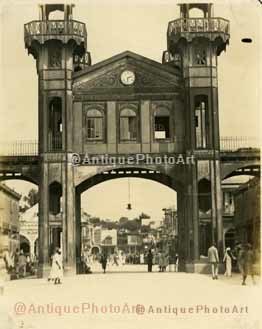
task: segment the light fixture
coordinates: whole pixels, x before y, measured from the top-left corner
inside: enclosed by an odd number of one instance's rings
[[[127,209],[128,210],[132,210],[132,206],[130,200],[130,179],[128,176],[128,202],[126,210]]]

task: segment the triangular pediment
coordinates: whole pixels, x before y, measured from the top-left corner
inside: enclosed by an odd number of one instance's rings
[[[109,89],[112,89],[131,92],[148,91],[170,91],[175,92],[180,88],[179,77],[175,69],[131,52],[128,51],[112,57],[106,60],[91,66],[80,72],[74,73],[73,78],[73,90],[75,94],[80,93],[109,92]],[[134,80],[131,84],[126,85],[121,78],[124,71],[133,72],[134,76]]]

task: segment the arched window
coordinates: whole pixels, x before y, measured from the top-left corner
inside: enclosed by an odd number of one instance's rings
[[[60,213],[61,211],[61,202],[62,192],[62,188],[61,184],[57,182],[53,182],[53,183],[49,185],[49,212],[54,215],[56,215]]]
[[[121,110],[120,115],[120,140],[123,141],[135,141],[137,138],[137,115],[135,111],[132,109],[126,108]]]
[[[62,99],[59,97],[55,97],[53,98],[52,98],[49,104],[49,150],[52,151],[61,150],[62,148]]]
[[[90,140],[101,140],[104,138],[103,129],[104,131],[103,127],[104,123],[103,122],[104,116],[102,112],[102,111],[95,109],[89,109],[86,114],[87,139]]]
[[[196,144],[196,148],[207,148],[209,145],[209,130],[208,109],[208,96],[206,95],[197,95],[194,100],[195,112],[195,122]]]
[[[170,113],[168,109],[164,107],[159,107],[155,110],[154,115],[154,138],[157,139],[169,139],[170,137]]]
[[[210,210],[212,206],[211,193],[211,182],[205,178],[204,178],[200,180],[198,184],[198,198],[199,210],[205,213],[206,213]]]

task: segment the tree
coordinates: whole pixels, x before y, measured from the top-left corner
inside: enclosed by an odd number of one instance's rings
[[[23,213],[24,212],[30,208],[32,207],[39,202],[39,193],[36,189],[32,188],[28,193],[28,194],[24,196],[22,200],[23,200],[24,204],[19,206],[19,211]]]
[[[98,217],[91,217],[90,219],[90,223],[95,225],[100,223],[100,218]]]
[[[142,212],[139,216],[139,219],[149,219],[152,218],[148,215]]]
[[[35,204],[39,202],[39,194],[37,190],[33,188],[29,191],[27,197],[26,195],[27,200],[26,200],[29,206],[29,207],[33,207]]]

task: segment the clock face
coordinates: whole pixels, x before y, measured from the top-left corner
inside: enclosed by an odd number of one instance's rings
[[[135,80],[135,76],[134,72],[129,70],[126,70],[122,72],[121,77],[121,82],[126,85],[131,85],[133,84]]]

